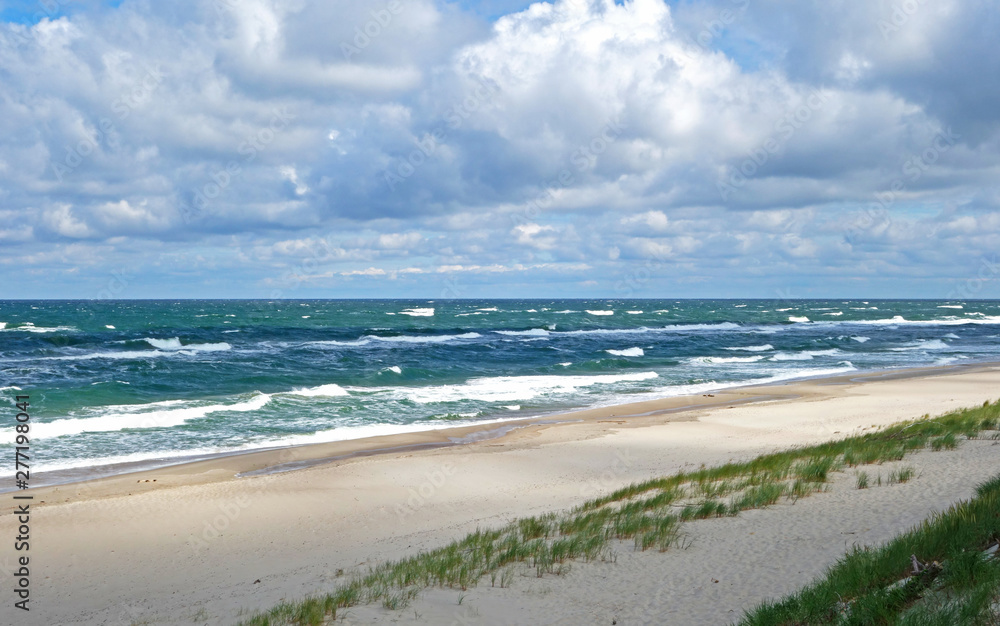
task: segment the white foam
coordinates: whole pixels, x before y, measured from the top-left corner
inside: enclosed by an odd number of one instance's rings
[[[559,365],[564,367],[568,367],[572,365],[572,362],[561,362],[563,363],[559,363]]]
[[[762,352],[772,350],[775,348],[770,344],[766,344],[762,345],[755,346],[735,347],[730,347],[724,348],[725,350],[734,351]]]
[[[638,347],[631,348],[620,350],[608,349],[604,351],[608,353],[617,356],[630,357],[639,357],[644,356],[644,352],[642,348]]]
[[[948,333],[942,336],[945,338],[956,339],[957,339],[961,338],[959,336],[953,333]]]
[[[722,331],[729,330],[735,330],[743,328],[738,324],[727,322],[712,324],[682,324],[670,325],[658,328],[648,327],[643,327],[628,329],[595,329],[585,330],[563,331],[556,334],[567,335],[610,334],[639,334],[665,332],[686,332],[702,330]]]
[[[250,400],[230,405],[219,404],[172,409],[137,412],[133,409],[90,418],[70,418],[58,419],[51,422],[34,422],[31,429],[32,436],[37,439],[49,438],[93,432],[113,432],[129,429],[167,428],[181,425],[193,419],[202,418],[211,413],[224,412],[242,412],[258,410],[266,405],[270,400],[270,395],[257,393]],[[182,401],[168,401],[141,406],[135,408],[147,408],[155,406],[169,406]],[[8,434],[0,434],[0,443],[10,443],[15,440],[12,432]]]
[[[178,350],[182,348],[182,345],[179,338],[175,337],[168,339],[144,338],[145,341],[155,348],[166,350]]]
[[[957,309],[964,309],[963,305],[940,305],[936,308]]]
[[[841,354],[840,350],[835,348],[824,350],[809,350],[797,352],[780,352],[772,356],[769,360],[776,361],[796,361],[811,360],[817,356],[832,356]]]
[[[4,326],[0,326],[0,330],[3,330],[7,332],[21,332],[42,333],[65,332],[75,332],[79,329],[69,326],[42,327],[36,327],[33,323],[29,322],[24,323],[24,325],[17,327],[7,328],[7,323],[3,322],[0,322]]]
[[[435,312],[435,308],[412,308],[399,312],[400,314],[417,317],[427,317],[434,316]]]
[[[401,367],[397,366],[390,366],[386,368],[382,371],[389,371],[393,372],[397,374],[401,374],[402,372]]]
[[[891,351],[901,352],[914,351],[935,350],[946,349],[950,347],[944,342],[936,339],[934,340],[919,340],[906,346],[890,348]]]
[[[516,411],[521,409],[520,405],[506,405],[504,408],[511,411]]]
[[[476,339],[482,336],[478,333],[470,332],[459,335],[411,335],[389,336],[365,335],[359,339],[346,341],[332,340],[324,340],[307,342],[301,345],[314,346],[364,346],[376,341],[380,342],[412,344],[433,343],[443,343],[458,340]]]
[[[116,329],[114,325],[105,325],[105,328],[108,329],[112,329],[112,330]]]
[[[855,341],[860,343],[864,343],[870,340],[870,337],[864,336],[851,336],[850,338]]]
[[[6,391],[10,390],[19,391],[21,390],[21,388],[16,386],[3,386],[5,387],[0,387],[0,391]]]
[[[759,355],[753,355],[755,356],[737,357],[694,357],[686,360],[690,363],[696,365],[711,364],[744,363],[750,363],[759,361],[764,359],[766,357]]]
[[[442,343],[457,340],[464,340],[473,339],[481,337],[480,333],[473,332],[470,332],[458,335],[450,335],[408,336],[404,335],[400,336],[387,337],[372,335],[367,335],[363,339],[386,342],[411,343]]]
[[[581,387],[643,381],[659,377],[657,373],[649,371],[628,374],[576,376],[561,376],[549,375],[493,377],[476,378],[460,384],[417,387],[369,388],[349,388],[350,391],[377,392],[387,392],[394,396],[422,404],[468,400],[495,402],[526,400],[549,394],[570,393]]]
[[[491,307],[487,308],[480,308],[476,309],[477,311],[486,312],[497,312],[499,308],[495,307]]]
[[[644,312],[640,310],[629,310],[631,311],[627,311],[626,310],[627,314],[634,315],[642,314]]]
[[[805,316],[789,316],[788,319],[790,322],[799,323],[805,323],[810,322],[809,318]]]
[[[519,331],[501,330],[493,331],[498,334],[510,336],[522,336],[545,337],[549,336],[550,332],[548,330],[537,328]]]
[[[842,323],[872,325],[899,325],[932,326],[936,325],[947,326],[973,324],[989,325],[992,324],[1000,324],[1000,316],[986,316],[976,319],[971,319],[955,317],[951,317],[931,320],[908,320],[900,316],[895,316],[890,319],[849,321]]]
[[[586,312],[591,315],[598,316],[610,316],[614,314],[614,311],[602,310],[587,310]]]
[[[286,392],[287,395],[292,395],[308,397],[331,397],[350,396],[349,392],[338,385],[332,383],[315,387],[294,389],[290,392]]]
[[[839,312],[825,313],[822,315],[831,316],[842,316],[843,314],[843,312],[837,311]]]
[[[195,344],[182,344],[178,337],[167,339],[145,338],[143,339],[156,349],[170,351],[207,352],[227,351],[233,347],[229,344],[224,342],[217,343]]]
[[[734,305],[734,308],[744,308],[748,305],[744,304],[740,304],[738,305]]]

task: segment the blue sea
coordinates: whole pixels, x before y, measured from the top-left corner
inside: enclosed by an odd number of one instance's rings
[[[717,390],[740,385],[873,370],[1000,360],[1000,301],[761,300],[417,300],[189,301],[0,301],[0,388],[13,418],[15,394],[31,394],[33,472],[64,470],[126,462],[165,463],[177,458],[499,421],[589,407]],[[14,428],[1,428],[0,454],[13,458]]]

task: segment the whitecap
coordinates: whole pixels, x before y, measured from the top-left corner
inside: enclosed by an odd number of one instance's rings
[[[694,357],[686,360],[690,363],[696,365],[711,364],[748,363],[756,362],[764,359],[764,356],[754,355],[755,356],[737,357],[714,357],[710,356],[706,357]]]
[[[434,316],[435,312],[435,308],[411,308],[399,312],[400,314],[417,317],[427,317]]]
[[[294,389],[286,393],[286,395],[291,395],[309,397],[337,397],[351,395],[347,391],[340,386],[332,383],[315,387]]]
[[[630,348],[621,350],[608,349],[604,351],[608,353],[617,356],[628,357],[639,357],[644,356],[644,350],[639,347]]]
[[[754,346],[734,347],[728,347],[724,348],[725,350],[734,351],[760,352],[772,350],[774,349],[773,345],[769,344],[765,344],[761,345]]]
[[[550,331],[545,329],[535,328],[532,329],[516,331],[508,330],[503,330],[493,331],[497,334],[512,336],[522,336],[545,337],[550,336]]]
[[[614,310],[587,310],[586,312],[591,315],[598,316],[610,316],[614,314]]]

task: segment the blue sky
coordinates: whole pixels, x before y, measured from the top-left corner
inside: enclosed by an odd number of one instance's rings
[[[0,298],[297,297],[998,297],[1000,233],[1000,58],[993,46],[1000,16],[995,3],[865,3],[849,10],[820,1],[725,0],[697,2],[566,0],[531,5],[522,1],[259,0],[21,1],[0,3],[0,257],[7,274]]]

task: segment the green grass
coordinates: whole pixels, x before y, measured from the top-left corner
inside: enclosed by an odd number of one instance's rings
[[[631,542],[634,550],[666,550],[683,541],[682,524],[693,520],[736,515],[743,510],[766,507],[786,499],[795,500],[825,489],[832,474],[850,467],[900,461],[907,453],[924,448],[951,449],[963,438],[999,428],[1000,402],[938,416],[900,423],[875,432],[821,444],[761,456],[745,462],[735,462],[631,484],[612,493],[587,502],[567,512],[520,519],[499,529],[481,529],[444,547],[359,571],[325,596],[284,603],[240,623],[249,626],[273,626],[289,624],[318,625],[336,617],[338,609],[364,604],[379,604],[390,609],[402,609],[424,589],[434,587],[464,590],[488,580],[492,586],[509,587],[515,578],[516,568],[524,568],[538,577],[566,574],[571,561],[615,561],[624,541]],[[862,601],[851,611],[878,621],[885,606],[905,605],[916,592],[908,585]],[[913,468],[890,470],[888,484],[903,483],[913,478]],[[858,474],[858,489],[869,486],[867,473]],[[746,623],[800,623],[763,621]],[[1000,491],[1000,478],[992,492]],[[973,563],[967,571],[978,572]]]
[[[927,626],[934,625],[983,626],[1000,623],[1000,557],[984,555],[985,551],[1000,540],[1000,480],[999,476],[979,487],[973,500],[959,503],[881,546],[855,548],[830,569],[824,577],[795,594],[782,600],[764,602],[746,614],[740,624],[746,626],[810,625],[814,624]],[[914,556],[926,568],[914,574],[912,563]]]

